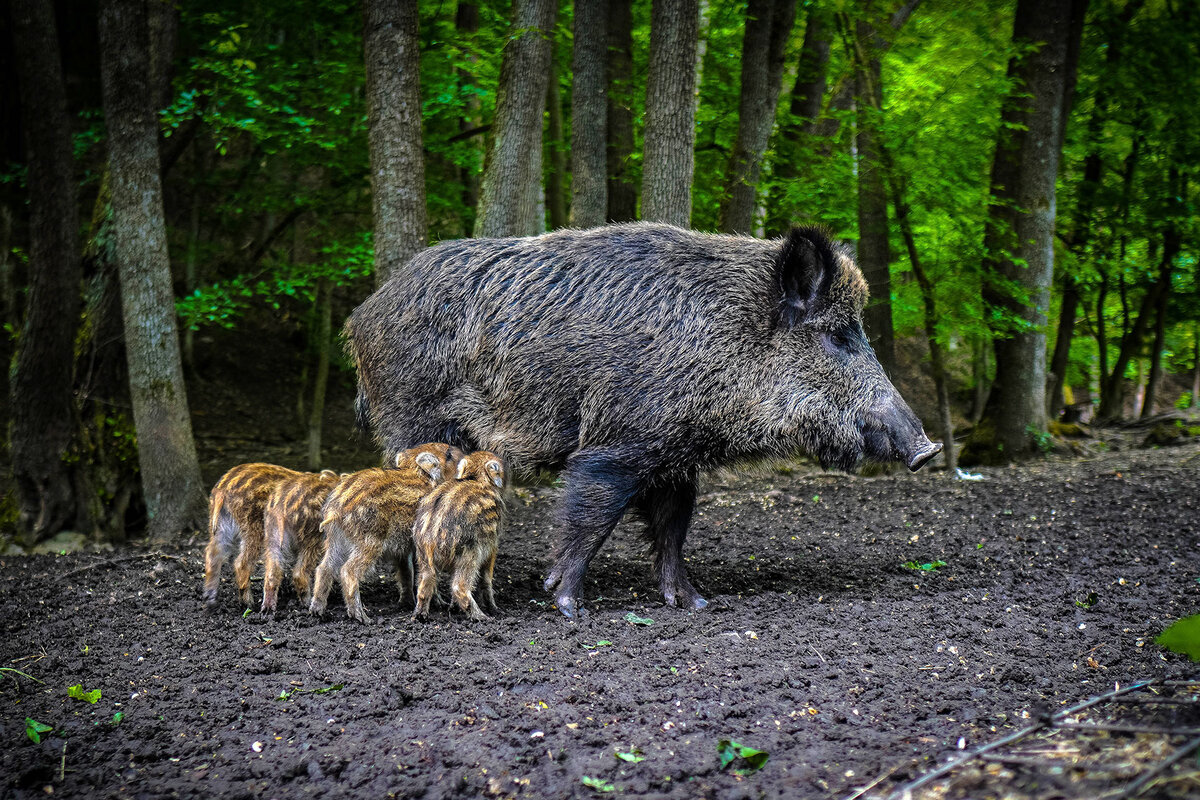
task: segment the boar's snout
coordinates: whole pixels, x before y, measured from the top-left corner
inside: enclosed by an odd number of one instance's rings
[[[868,415],[864,431],[865,455],[881,461],[902,461],[913,472],[918,470],[943,450],[943,444],[931,442],[925,434],[921,422],[898,395],[876,403]]]

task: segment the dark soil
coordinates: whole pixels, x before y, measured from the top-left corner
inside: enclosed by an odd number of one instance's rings
[[[203,539],[161,552],[131,547],[107,553],[9,558],[0,563],[0,665],[32,676],[0,673],[0,796],[158,796],[554,797],[599,795],[582,778],[598,778],[625,795],[677,797],[842,797],[888,772],[884,787],[917,775],[956,751],[999,738],[1042,714],[1139,678],[1196,676],[1198,667],[1154,644],[1167,623],[1200,610],[1200,447],[1194,442],[1171,448],[1109,452],[1085,461],[1054,461],[987,472],[987,481],[959,483],[939,473],[862,478],[834,474],[766,472],[707,485],[688,547],[691,575],[713,604],[697,614],[662,607],[632,522],[618,530],[591,568],[584,592],[591,614],[580,624],[563,619],[540,588],[552,539],[555,488],[520,489],[496,569],[501,618],[478,623],[442,613],[426,624],[411,623],[392,586],[380,578],[365,587],[364,601],[377,623],[367,628],[347,621],[336,599],[329,619],[317,622],[291,604],[273,621],[242,613],[226,580],[220,613],[206,616],[200,602]],[[765,768],[743,776],[721,770],[716,747],[726,738],[770,752]],[[36,745],[25,736],[26,716],[54,727]],[[75,683],[103,693],[94,706],[66,694]],[[902,564],[947,562],[927,573]],[[617,751],[641,753],[638,764],[617,759]],[[654,621],[642,626],[625,620],[628,612]]]

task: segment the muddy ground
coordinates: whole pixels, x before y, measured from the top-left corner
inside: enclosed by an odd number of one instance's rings
[[[623,523],[592,566],[584,591],[591,615],[579,624],[562,619],[540,588],[553,533],[554,487],[520,492],[496,570],[502,617],[481,623],[443,614],[424,624],[413,623],[382,578],[365,587],[364,601],[377,622],[369,628],[346,621],[339,601],[321,622],[290,605],[274,621],[244,614],[226,581],[219,614],[205,615],[201,608],[202,538],[160,552],[134,546],[107,553],[6,558],[0,565],[0,665],[29,675],[0,674],[0,796],[364,797],[601,796],[585,777],[624,795],[648,797],[844,797],[886,773],[877,794],[966,748],[998,738],[1041,714],[1139,678],[1196,676],[1200,667],[1155,645],[1154,638],[1169,622],[1200,610],[1200,446],[1192,444],[985,471],[983,482],[950,481],[940,472],[869,478],[801,471],[709,480],[687,549],[691,575],[713,604],[703,613],[687,613],[662,607],[632,522]],[[769,752],[765,767],[744,776],[720,769],[717,747],[726,738]],[[37,745],[26,737],[25,718],[53,727]],[[102,694],[94,704],[67,696],[75,684]],[[903,564],[947,563],[928,573]],[[627,622],[629,612],[653,623]]]

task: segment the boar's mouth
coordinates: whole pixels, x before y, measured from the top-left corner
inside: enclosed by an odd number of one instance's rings
[[[927,447],[921,449],[911,455],[907,461],[907,465],[911,472],[915,472],[919,470],[939,453],[943,450],[943,444],[939,442],[929,442]]]

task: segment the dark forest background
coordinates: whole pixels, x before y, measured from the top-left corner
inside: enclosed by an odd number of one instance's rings
[[[0,310],[6,405],[0,530],[28,545],[68,528],[102,540],[144,530],[161,537],[203,524],[206,512],[191,418],[224,410],[189,406],[199,387],[241,383],[263,369],[290,377],[292,392],[255,399],[290,421],[310,467],[321,467],[327,393],[354,381],[336,340],[342,319],[381,281],[427,243],[467,236],[533,235],[553,228],[645,219],[722,232],[777,237],[794,224],[821,224],[852,244],[873,292],[865,323],[880,360],[923,416],[931,435],[948,440],[948,465],[1004,462],[1044,451],[1060,419],[1106,424],[1196,406],[1200,388],[1200,310],[1195,167],[1200,161],[1200,7],[1189,0],[749,0],[673,0],[323,1],[6,0],[0,25]]]

